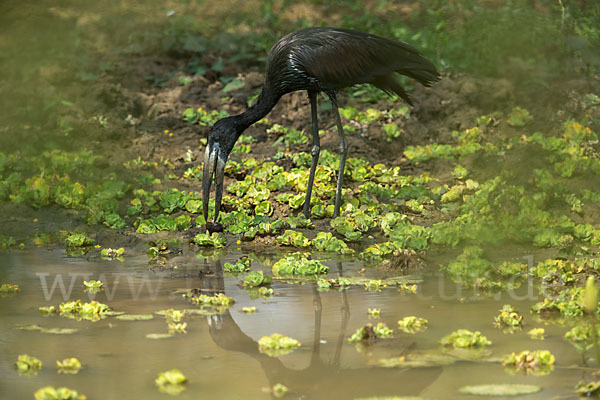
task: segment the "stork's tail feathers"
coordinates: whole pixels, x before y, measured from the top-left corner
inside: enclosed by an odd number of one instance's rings
[[[412,106],[414,105],[411,99],[403,88],[400,83],[398,74],[392,73],[387,75],[378,77],[372,82],[372,84],[385,92],[390,95],[396,94],[402,98],[405,102]]]
[[[441,76],[433,65],[427,59],[423,59],[426,63],[416,65],[411,68],[404,68],[396,72],[405,75],[418,81],[423,85],[427,87],[440,80]]]
[[[409,96],[401,85],[398,74],[404,75],[414,79],[423,85],[427,87],[440,80],[441,77],[435,66],[428,60],[422,56],[415,50],[412,52],[403,51],[402,56],[397,58],[400,60],[399,64],[392,73],[377,77],[372,83],[377,87],[390,94],[395,93],[412,106],[413,104]]]

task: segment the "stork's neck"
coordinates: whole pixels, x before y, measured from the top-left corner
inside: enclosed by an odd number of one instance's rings
[[[238,130],[238,132],[242,132],[250,126],[267,115],[270,111],[278,102],[281,96],[272,90],[268,86],[264,86],[254,105],[249,108],[243,113],[235,117]]]

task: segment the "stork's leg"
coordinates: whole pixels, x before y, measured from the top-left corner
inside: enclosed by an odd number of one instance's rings
[[[317,365],[320,359],[320,344],[322,313],[322,304],[320,294],[318,290],[316,285],[313,285],[313,305],[315,314],[314,325],[313,345],[313,349],[311,357],[311,365]]]
[[[338,108],[337,100],[335,95],[330,94],[329,96],[331,100],[334,113],[339,136],[340,136],[340,159],[338,177],[336,192],[336,196],[334,212],[333,217],[338,217],[340,213],[343,177],[344,171],[345,163],[348,151],[347,141],[345,137],[341,120],[339,113]]]
[[[311,150],[312,160],[307,187],[307,189],[303,211],[306,220],[310,218],[310,203],[316,168],[317,167],[320,151],[320,142],[318,130],[317,105],[317,92],[313,91],[308,91],[311,106],[313,146]]]
[[[338,338],[336,343],[336,347],[333,364],[334,366],[339,367],[340,363],[342,347],[345,342],[346,332],[350,314],[350,309],[347,296],[346,290],[343,290],[340,292],[342,305],[341,310],[341,323]],[[337,263],[338,269],[338,276],[341,277],[343,276],[342,263],[338,261]]]

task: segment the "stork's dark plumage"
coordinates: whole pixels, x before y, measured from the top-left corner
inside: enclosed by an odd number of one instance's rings
[[[265,83],[256,103],[242,114],[223,119],[214,124],[209,134],[205,156],[203,176],[203,205],[204,217],[208,223],[208,205],[213,174],[216,186],[214,222],[218,219],[222,197],[225,163],[236,141],[245,130],[268,113],[284,94],[300,90],[307,90],[311,106],[313,147],[311,151],[312,161],[303,212],[308,219],[310,201],[316,167],[318,162],[320,147],[317,118],[317,94],[324,91],[331,100],[341,143],[341,153],[338,176],[334,216],[338,216],[341,203],[341,191],[344,167],[347,154],[347,145],[337,105],[337,93],[340,89],[360,83],[369,83],[389,93],[395,93],[412,106],[411,100],[399,83],[399,74],[413,78],[428,87],[440,78],[435,66],[414,48],[401,42],[353,30],[323,27],[314,27],[297,31],[282,38],[274,45],[269,53]]]

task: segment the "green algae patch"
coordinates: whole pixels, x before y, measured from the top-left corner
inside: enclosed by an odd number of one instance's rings
[[[116,319],[126,321],[140,321],[151,320],[155,317],[151,314],[122,314],[124,315],[119,315],[115,317]]]
[[[376,291],[376,292],[380,291],[388,285],[384,283],[383,280],[378,280],[370,279],[365,282],[364,285],[365,290],[370,291]]]
[[[82,367],[81,362],[77,358],[71,357],[72,358],[67,358],[61,361],[56,360],[57,367],[59,373],[72,374],[77,374]]]
[[[438,351],[415,351],[400,357],[384,358],[378,360],[375,365],[385,368],[422,368],[444,366],[453,364],[458,361],[458,358],[448,354],[442,353]]]
[[[301,247],[308,247],[312,244],[311,240],[306,237],[302,232],[290,230],[286,230],[283,235],[277,237],[275,243],[286,246]]]
[[[32,325],[18,326],[16,329],[28,331],[39,331],[43,333],[54,334],[72,334],[78,332],[78,329],[72,328],[45,328],[40,326],[36,324],[30,324]]]
[[[377,308],[369,308],[367,311],[369,318],[380,318],[381,313],[381,309]]]
[[[227,244],[227,240],[224,235],[220,234],[217,232],[209,233],[208,232],[201,234],[203,233],[197,234],[194,238],[194,243],[200,246],[210,247],[214,247],[218,248],[223,247]]]
[[[541,391],[541,387],[535,385],[519,384],[488,384],[484,385],[463,386],[459,390],[460,393],[465,394],[481,396],[515,396],[531,394]]]
[[[545,329],[543,328],[533,328],[527,332],[527,334],[531,339],[538,340],[544,340],[545,336]]]
[[[425,398],[417,396],[374,396],[372,397],[366,397],[356,398],[353,400],[426,400]]]
[[[276,333],[275,333],[270,336],[264,336],[258,340],[258,348],[260,352],[265,354],[271,357],[277,357],[291,353],[294,349],[301,346],[301,343],[295,339]]]
[[[193,291],[189,291],[188,293],[183,295],[193,304],[204,306],[209,306],[221,309],[225,309],[231,307],[234,303],[234,299],[225,295],[224,293],[218,293],[212,296],[211,296]]]
[[[158,315],[164,316],[167,323],[176,322],[180,322],[186,315],[187,314],[185,310],[167,309],[166,310],[162,310],[154,312]]]
[[[92,246],[95,242],[95,240],[82,233],[74,233],[67,236],[65,240],[65,247],[79,247]]]
[[[234,264],[228,263],[230,262],[225,262],[223,265],[224,272],[231,273],[238,273],[249,272],[251,265],[251,260],[248,256],[243,256]]]
[[[416,333],[421,332],[427,329],[428,323],[426,319],[414,316],[408,316],[398,321],[398,328],[404,332],[413,334]]]
[[[501,308],[499,313],[494,319],[494,326],[503,329],[504,332],[511,333],[518,329],[522,327],[523,321],[523,316],[519,314],[515,308],[508,304],[506,304]]]
[[[522,372],[526,374],[539,375],[547,375],[554,369],[555,357],[549,350],[539,350],[531,351],[525,350],[519,353],[511,353],[505,357],[502,363],[503,366],[508,367],[507,370],[510,373]]]
[[[242,285],[250,288],[262,286],[270,284],[272,280],[270,276],[265,275],[263,271],[252,271],[245,276],[242,282]]]
[[[337,233],[343,236],[350,241],[359,241],[363,233],[357,229],[352,218],[342,216],[331,220],[330,225]]]
[[[562,316],[571,318],[574,317],[579,317],[583,315],[583,296],[584,288],[573,287],[575,288],[563,288],[556,296],[552,296],[552,298],[544,298],[543,301],[534,304],[531,308],[531,312],[536,314],[551,313],[558,312]]]
[[[176,254],[178,254],[182,251],[176,247],[176,242],[160,239],[159,240],[153,241],[148,242],[150,247],[146,250],[146,254],[150,259],[154,260],[158,260],[168,258],[166,257]]]
[[[76,391],[65,387],[55,388],[51,386],[46,386],[36,391],[34,395],[35,400],[85,400],[86,396],[82,394],[81,395]]]
[[[41,313],[42,315],[47,316],[55,315],[57,311],[56,307],[54,306],[40,306],[42,307],[38,307],[38,309]]]
[[[103,288],[104,284],[102,281],[92,280],[88,281],[84,281],[83,284],[85,288],[92,289],[98,289]]]
[[[351,336],[348,340],[349,343],[360,343],[371,342],[376,339],[385,338],[391,338],[393,335],[393,330],[388,327],[384,322],[380,322],[375,325],[369,323],[357,329]]]
[[[113,260],[124,261],[123,254],[125,253],[125,249],[121,247],[121,248],[116,249],[108,248],[103,248],[101,251],[101,258],[105,260]]]
[[[523,108],[516,106],[511,112],[508,117],[507,122],[510,126],[517,127],[522,127],[534,119],[529,112],[529,111]]]
[[[181,393],[186,387],[187,379],[183,373],[177,369],[171,369],[171,370],[160,372],[155,380],[155,383],[161,393],[165,393],[171,395],[177,395]]]
[[[286,386],[280,383],[276,383],[270,390],[271,394],[272,393],[275,398],[280,398],[284,397],[289,390]]]
[[[312,260],[305,257],[301,254],[294,254],[281,259],[274,263],[272,267],[273,276],[312,276],[321,274],[325,274],[329,271],[329,267],[317,260]]]
[[[192,108],[187,108],[182,114],[183,119],[187,122],[193,124],[198,124],[204,126],[212,126],[216,122],[221,119],[229,116],[226,110],[215,110],[207,111],[200,107],[196,109]]]
[[[440,340],[440,345],[447,347],[467,349],[474,348],[482,348],[493,343],[489,340],[478,331],[473,332],[465,329],[460,329],[446,336]]]
[[[417,288],[417,283],[422,282],[423,278],[413,275],[407,275],[403,276],[395,276],[382,279],[371,279],[359,276],[338,277],[341,285],[363,286],[366,290],[373,291],[379,291],[387,287],[395,287],[403,291],[410,293],[415,293]]]
[[[318,278],[316,282],[318,290],[329,290],[333,288],[340,290],[344,290],[350,287],[351,283],[350,279],[343,277],[334,278],[328,279]]]
[[[274,295],[274,291],[272,288],[264,286],[262,286],[258,288],[257,293],[259,297],[264,298],[268,298],[273,296]]]
[[[42,362],[38,358],[25,354],[21,354],[23,355],[18,355],[18,358],[15,364],[18,374],[24,376],[33,376],[37,375],[40,371],[42,367]]]
[[[5,283],[0,286],[0,297],[7,297],[16,295],[20,290],[19,286],[16,284],[9,284]]]
[[[150,333],[145,335],[146,338],[156,340],[172,338],[174,335],[171,333]]]
[[[594,343],[594,339],[597,338],[600,333],[600,326],[593,324],[580,324],[573,327],[565,333],[564,338],[573,344],[577,350],[582,352],[592,348]],[[596,332],[593,332],[595,328]]]
[[[110,307],[105,304],[94,301],[87,303],[85,303],[80,300],[66,302],[59,304],[59,311],[61,316],[77,320],[84,320],[97,321],[106,317],[111,310]]]
[[[347,255],[354,255],[354,250],[348,247],[348,246],[344,241],[339,239],[335,237],[329,232],[318,232],[316,237],[312,240],[312,244],[314,248],[318,251],[335,253]]]
[[[186,334],[187,332],[187,322],[182,322],[178,323],[174,322],[168,322],[168,332],[170,335],[179,334]]]
[[[168,215],[161,214],[155,217],[151,217],[147,219],[141,220],[137,226],[136,232],[144,234],[153,234],[164,231],[175,231],[186,230],[192,227],[191,218],[189,215],[182,215],[175,217]]]
[[[585,397],[592,397],[597,395],[600,391],[600,381],[596,381],[588,382],[580,381],[576,386],[575,392],[579,395]]]

